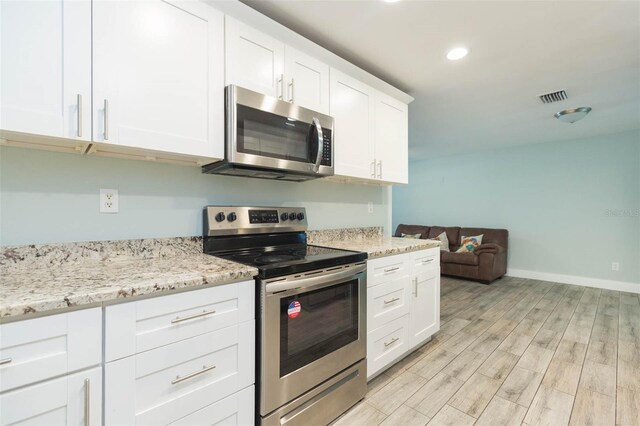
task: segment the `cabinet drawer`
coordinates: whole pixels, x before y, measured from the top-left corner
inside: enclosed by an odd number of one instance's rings
[[[255,321],[250,321],[188,339],[106,364],[105,369],[105,424],[148,425],[164,425],[172,423],[240,390],[253,384],[255,367]]]
[[[402,254],[369,260],[367,264],[367,273],[368,287],[374,286],[394,279],[403,276],[408,276],[410,268],[410,257],[406,254]]]
[[[388,366],[391,362],[404,354],[409,348],[409,315],[405,315],[367,334],[367,376],[369,377]]]
[[[255,281],[237,283],[181,293],[107,307],[105,317],[105,361],[108,362],[169,344],[246,321],[254,319],[254,293]]]
[[[378,285],[368,290],[367,295],[367,326],[368,330],[374,330],[387,323],[409,313],[410,305],[410,296],[409,292],[410,282],[410,277],[401,277],[389,282]]]
[[[0,393],[11,389],[96,365],[101,362],[102,344],[102,322],[101,307],[83,310],[0,325]]]
[[[250,386],[234,394],[178,420],[170,425],[173,426],[184,426],[203,425],[210,424],[216,426],[245,426],[253,425],[255,420],[254,415],[255,402],[254,397],[254,386]]]
[[[411,253],[411,262],[413,269],[413,275],[418,274],[429,269],[438,268],[440,267],[440,252],[439,248],[431,248],[433,249],[422,250]]]
[[[89,370],[50,380],[0,395],[0,425],[29,424],[54,426],[75,425],[101,425],[102,411],[102,370],[100,366]],[[88,416],[88,421],[84,416]]]

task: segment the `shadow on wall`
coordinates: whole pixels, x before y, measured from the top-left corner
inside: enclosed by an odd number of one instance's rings
[[[209,204],[231,205],[306,206],[311,230],[359,226],[386,226],[388,218],[388,193],[386,188],[376,186],[345,184],[319,180],[300,183],[201,174],[199,168],[139,161],[74,155],[16,148],[2,147],[0,151],[0,244],[7,245],[39,243],[202,235],[202,207]],[[113,188],[119,191],[120,210],[118,214],[99,214],[99,188]],[[368,201],[374,204],[374,213],[368,213]]]

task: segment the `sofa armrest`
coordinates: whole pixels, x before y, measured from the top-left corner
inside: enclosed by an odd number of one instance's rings
[[[486,244],[482,244],[475,248],[474,253],[474,254],[479,255],[485,253],[489,253],[496,254],[505,252],[505,249],[501,246],[497,244],[493,243],[484,243]]]

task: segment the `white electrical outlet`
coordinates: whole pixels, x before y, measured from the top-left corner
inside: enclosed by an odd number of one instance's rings
[[[373,204],[372,202],[368,202],[368,213],[373,213],[374,209],[373,208]]]
[[[119,209],[118,189],[100,189],[100,213],[118,213]]]
[[[612,262],[612,263],[611,267],[612,271],[619,271],[620,269],[620,263],[618,262]]]

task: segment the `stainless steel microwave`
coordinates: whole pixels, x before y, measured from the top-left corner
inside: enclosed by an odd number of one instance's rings
[[[225,159],[221,161],[204,166],[202,171],[209,173],[284,180],[301,181],[334,175],[334,153],[333,144],[334,120],[329,116],[271,97],[236,86],[231,85],[226,87],[225,98]]]

